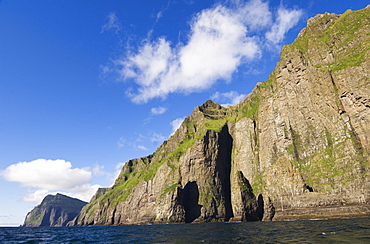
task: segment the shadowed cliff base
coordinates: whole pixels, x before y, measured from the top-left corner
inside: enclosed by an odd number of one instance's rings
[[[199,192],[197,184],[194,180],[193,182],[188,182],[185,186],[183,190],[183,204],[185,212],[185,223],[189,223],[194,221],[195,219],[199,217],[201,213],[201,207],[203,206],[198,204],[199,198]]]

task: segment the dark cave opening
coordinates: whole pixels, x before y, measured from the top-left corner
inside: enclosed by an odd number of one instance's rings
[[[185,223],[190,223],[200,216],[201,212],[200,210],[201,210],[202,205],[198,205],[199,197],[199,190],[196,181],[191,181],[193,182],[188,182],[183,189],[183,205],[185,212]]]

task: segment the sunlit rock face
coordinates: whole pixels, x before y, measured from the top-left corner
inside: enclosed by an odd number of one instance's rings
[[[232,221],[255,221],[277,219],[300,219],[361,216],[370,214],[369,204],[370,196],[369,171],[370,153],[370,8],[357,11],[348,11],[341,15],[331,14],[321,14],[309,20],[306,28],[302,30],[293,44],[283,47],[281,59],[267,81],[261,83],[238,105],[226,108],[209,101],[194,109],[193,113],[185,119],[179,129],[150,156],[126,162],[114,185],[92,200],[69,225],[112,225],[121,224]]]

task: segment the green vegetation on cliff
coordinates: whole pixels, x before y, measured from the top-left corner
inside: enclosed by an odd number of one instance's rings
[[[369,62],[370,36],[370,8],[357,11],[348,11],[342,15],[323,14],[310,19],[307,26],[293,43],[284,47],[279,62],[267,81],[257,84],[256,88],[239,104],[225,108],[209,100],[194,109],[193,113],[185,119],[179,129],[150,156],[128,161],[123,167],[120,175],[107,193],[95,199],[85,207],[76,221],[76,225],[135,223],[142,221],[163,222],[170,221],[179,222],[189,219],[203,221],[227,220],[234,215],[247,219],[246,192],[244,185],[254,194],[265,198],[275,214],[274,203],[283,212],[285,208],[315,207],[319,204],[334,204],[325,199],[331,194],[345,192],[348,196],[352,194],[368,194],[363,188],[369,176],[369,154],[370,146],[368,141],[370,105],[367,67]],[[307,192],[314,192],[322,195],[310,198]],[[254,195],[250,200],[256,205]],[[241,179],[248,184],[240,185]],[[123,211],[133,211],[134,215]]]
[[[282,53],[283,54],[289,53],[292,49],[298,49],[303,56],[307,56],[308,60],[312,59],[313,52],[315,52],[319,55],[326,55],[327,53],[333,56],[332,60],[328,60],[326,64],[316,64],[316,67],[323,71],[330,71],[334,72],[345,68],[349,66],[359,66],[365,59],[365,55],[369,49],[369,32],[364,31],[369,22],[369,8],[355,11],[348,10],[344,14],[340,15],[326,13],[315,17],[310,20],[308,25],[300,34],[293,44],[285,46]],[[324,48],[325,52],[317,52],[319,50],[323,50]]]

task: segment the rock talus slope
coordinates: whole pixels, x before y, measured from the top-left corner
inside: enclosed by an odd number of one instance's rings
[[[306,28],[302,30],[294,43],[283,47],[281,59],[267,81],[261,83],[238,105],[226,109],[210,100],[194,109],[193,113],[185,119],[179,129],[150,156],[128,161],[123,167],[121,173],[113,186],[92,200],[69,225],[108,225],[119,224],[230,221],[249,221],[279,219],[342,217],[370,215],[370,177],[369,173],[370,151],[370,8],[356,11],[349,10],[342,15],[330,14],[320,14],[309,20]]]
[[[77,216],[80,211],[87,203],[78,199],[72,198],[58,193],[55,196],[51,195],[46,196],[43,200],[40,205],[36,206],[33,210],[28,213],[25,219],[23,226],[28,227],[39,227],[44,226],[57,227],[66,226],[66,224]]]

